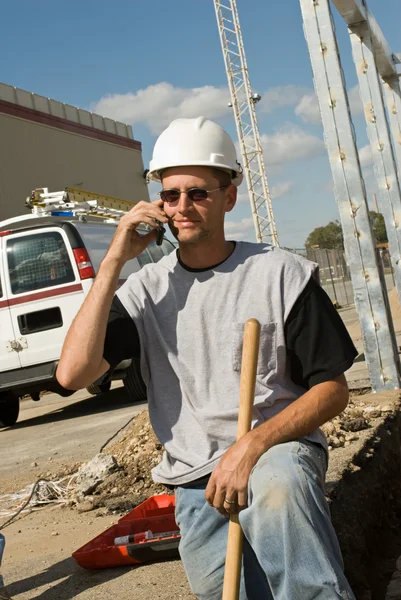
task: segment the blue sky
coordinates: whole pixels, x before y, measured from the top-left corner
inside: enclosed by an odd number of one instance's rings
[[[2,4],[1,66],[0,81],[132,124],[135,138],[142,142],[144,162],[148,164],[156,136],[170,120],[179,116],[194,116],[205,114],[221,123],[235,139],[236,134],[232,112],[228,107],[229,94],[212,0],[91,0],[62,2],[58,0],[5,0]],[[312,74],[303,31],[298,1],[274,2],[267,0],[237,0],[252,88],[263,96],[257,107],[259,127],[263,139],[268,176],[280,243],[288,247],[302,247],[309,231],[339,217],[331,184],[331,176],[322,138],[322,129],[314,105]],[[362,155],[369,200],[373,197],[375,187],[363,116],[355,87],[357,82],[346,27],[333,8],[347,83],[351,96],[358,146],[364,149]],[[370,0],[368,4],[394,52],[401,52],[401,3],[397,0]],[[240,190],[240,203],[228,217],[227,232],[230,238],[255,240],[249,202],[244,187]],[[150,191],[153,198],[157,188],[152,185]]]

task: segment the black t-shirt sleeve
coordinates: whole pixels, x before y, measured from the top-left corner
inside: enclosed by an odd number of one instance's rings
[[[115,296],[113,300],[109,315],[106,333],[103,356],[106,361],[110,364],[112,371],[122,360],[140,357],[140,344],[138,332],[133,320],[117,296]]]
[[[342,320],[327,294],[312,277],[295,303],[285,323],[285,335],[287,350],[287,355],[290,366],[290,375],[293,382],[307,389],[315,385],[337,377],[351,367],[357,354],[355,347]]]

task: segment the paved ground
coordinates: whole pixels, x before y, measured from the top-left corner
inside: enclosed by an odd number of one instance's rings
[[[22,402],[19,420],[13,428],[0,430],[0,477],[2,492],[18,489],[34,481],[39,474],[49,471],[54,472],[62,466],[84,461],[93,457],[104,443],[131,418],[146,407],[146,403],[132,404],[120,383],[115,383],[109,393],[98,396],[90,396],[84,389],[67,398],[62,398],[55,394],[47,394],[38,402],[27,400]]]

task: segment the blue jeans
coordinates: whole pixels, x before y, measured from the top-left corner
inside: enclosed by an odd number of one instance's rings
[[[330,518],[324,492],[324,480],[326,468],[326,457],[323,449],[318,445],[301,440],[275,446],[261,456],[251,473],[248,488],[248,507],[240,513],[240,521],[244,534],[243,564],[241,582],[240,600],[356,600],[344,576],[341,552]],[[181,532],[180,554],[192,590],[199,600],[221,600],[228,526],[228,519],[206,503],[204,496],[205,485],[189,487],[177,487],[176,492],[176,519]]]
[[[5,546],[5,540],[4,536],[0,533],[0,567],[1,565],[2,559]],[[4,587],[4,582],[2,577],[0,573],[0,588],[3,587]]]

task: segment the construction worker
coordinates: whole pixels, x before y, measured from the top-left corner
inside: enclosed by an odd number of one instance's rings
[[[317,265],[303,258],[269,245],[227,240],[224,233],[224,216],[234,208],[242,173],[233,142],[220,125],[201,117],[176,120],[157,138],[148,176],[163,185],[159,201],[139,203],[123,217],[89,294],[67,335],[58,369],[58,381],[68,389],[85,388],[126,358],[140,357],[142,375],[147,387],[150,419],[156,434],[165,449],[162,461],[152,470],[154,480],[176,488],[176,520],[181,532],[180,554],[193,592],[202,600],[221,599],[229,514],[238,512],[245,538],[240,600],[279,599],[283,600],[350,599],[355,598],[343,573],[342,558],[325,499],[324,482],[328,456],[326,439],[319,426],[346,409],[349,394],[343,372],[351,366],[357,352],[336,310],[317,282]],[[236,443],[241,360],[244,323],[252,316],[261,322],[261,331],[252,430]],[[116,293],[118,277],[125,262],[139,255],[156,237],[157,222],[168,224],[178,243],[178,250],[131,276]],[[137,231],[139,223],[147,223],[154,230],[142,237]]]

